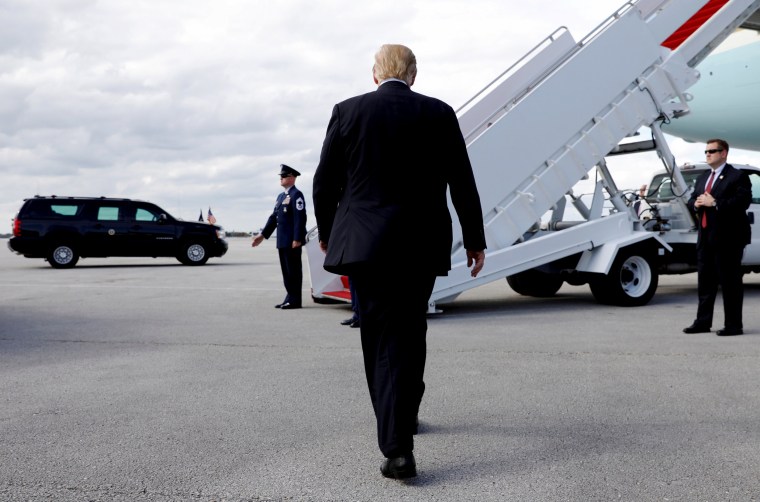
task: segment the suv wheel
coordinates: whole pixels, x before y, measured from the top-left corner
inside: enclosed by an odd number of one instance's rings
[[[180,262],[186,265],[192,265],[196,266],[205,264],[209,257],[206,247],[202,242],[192,241],[183,246],[183,252],[177,257]]]
[[[71,268],[75,266],[79,259],[79,255],[74,246],[68,243],[55,243],[50,249],[46,258],[49,264],[54,268]]]

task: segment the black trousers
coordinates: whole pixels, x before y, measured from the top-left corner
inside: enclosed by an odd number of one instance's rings
[[[287,293],[285,298],[284,303],[289,303],[295,306],[302,306],[302,280],[303,276],[302,267],[302,247],[292,248],[287,248],[278,248],[280,262],[283,278],[284,285]]]
[[[361,318],[359,311],[357,296],[355,288],[352,280],[349,276],[348,280],[349,284],[349,289],[351,297],[351,309],[353,313],[353,317],[357,319]]]
[[[377,422],[378,444],[383,455],[390,458],[413,451],[413,440],[414,426],[425,387],[423,378],[426,356],[427,306],[435,281],[435,275],[426,273],[414,275],[399,274],[397,270],[385,270],[380,266],[350,274],[357,294],[361,319],[361,337],[366,379]]]
[[[724,327],[743,329],[742,318],[743,288],[741,262],[745,246],[734,246],[702,244],[697,250],[698,268],[698,309],[696,323],[706,326],[712,326],[714,305],[719,287],[723,298],[725,321]]]

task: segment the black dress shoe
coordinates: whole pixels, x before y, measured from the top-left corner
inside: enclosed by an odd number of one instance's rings
[[[274,307],[278,309],[279,309],[286,303],[282,303],[280,304],[276,304]]]
[[[385,459],[381,465],[380,471],[384,477],[398,479],[405,479],[417,476],[415,459],[411,452],[394,458]]]
[[[290,303],[283,303],[280,308],[281,310],[300,309],[301,307],[301,305]]]
[[[345,325],[344,326],[353,324],[357,319],[356,317],[352,317],[348,319],[346,319],[340,322],[341,325]]]
[[[702,325],[695,323],[683,329],[683,332],[688,334],[705,333],[710,332],[710,327]]]
[[[350,325],[351,328],[359,328],[361,327],[361,323],[360,319],[355,319]]]
[[[719,330],[715,333],[719,336],[731,336],[742,335],[744,331],[740,328],[724,328]]]

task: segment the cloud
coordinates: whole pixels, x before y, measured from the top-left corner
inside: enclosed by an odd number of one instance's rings
[[[275,2],[130,0],[7,0],[0,4],[0,172],[0,216],[10,219],[25,197],[40,194],[131,197],[154,201],[180,218],[196,219],[199,208],[212,207],[219,222],[229,230],[256,230],[264,223],[279,190],[277,175],[279,163],[291,164],[305,175],[297,181],[311,208],[310,185],[333,104],[373,88],[370,71],[374,52],[382,42],[407,43],[417,54],[420,72],[414,89],[459,106],[561,24],[568,25],[578,40],[612,12],[607,0],[584,3],[541,0],[519,4],[494,0],[474,0],[466,4],[452,0],[393,0],[374,2],[279,0]],[[641,184],[641,168],[630,175],[634,186]]]

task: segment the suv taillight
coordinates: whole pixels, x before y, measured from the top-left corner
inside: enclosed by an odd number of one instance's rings
[[[13,236],[16,237],[20,237],[21,235],[21,221],[18,217],[14,219],[13,226]]]

